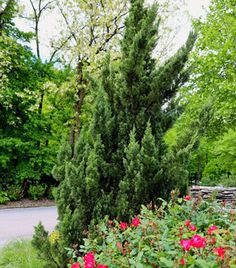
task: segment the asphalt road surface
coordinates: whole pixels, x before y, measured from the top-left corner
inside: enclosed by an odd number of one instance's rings
[[[38,207],[34,208],[26,208],[8,209],[4,209],[0,210],[0,247],[4,246],[4,245],[13,240],[22,239],[31,239],[34,231],[34,227],[41,221],[47,231],[51,232],[54,228],[57,222],[57,212],[56,207]]]

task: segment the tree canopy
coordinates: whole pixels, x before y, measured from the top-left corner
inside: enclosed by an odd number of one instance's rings
[[[203,176],[203,183],[206,178],[206,183],[218,184],[221,180],[223,182],[222,176],[231,180],[235,175],[234,167],[235,160],[233,150],[234,145],[236,100],[235,95],[236,90],[235,81],[235,53],[236,49],[235,36],[236,32],[235,5],[234,1],[226,0],[222,1],[214,0],[210,7],[210,11],[205,21],[196,21],[195,26],[198,31],[198,38],[195,49],[191,57],[192,72],[189,84],[182,89],[178,101],[181,106],[186,106],[185,110],[172,131],[169,135],[175,134],[177,136],[191,128],[193,124],[197,122],[199,117],[205,109],[204,107],[208,107],[208,116],[207,123],[204,128],[201,135],[199,149],[193,154],[190,166],[191,179],[199,181]],[[226,145],[231,139],[231,145]],[[223,157],[226,153],[229,157]]]

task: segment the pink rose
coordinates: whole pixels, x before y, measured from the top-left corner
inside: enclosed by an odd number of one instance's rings
[[[127,223],[123,222],[122,221],[119,225],[120,229],[122,230],[126,230],[128,226]]]
[[[137,227],[140,223],[140,219],[137,217],[136,217],[132,219],[132,226],[133,226]]]
[[[189,251],[189,250],[192,245],[192,241],[190,240],[180,240],[180,243],[182,247],[185,251]]]
[[[191,198],[188,194],[187,196],[185,196],[184,200],[187,201],[191,200]]]
[[[217,248],[215,248],[214,251],[223,261],[224,259],[225,250],[221,247]]]
[[[218,229],[218,227],[213,225],[214,226],[209,227],[208,231],[208,235],[209,233],[211,235],[214,231]]]
[[[71,268],[80,268],[80,263],[76,262],[77,263],[72,264]]]
[[[192,246],[198,248],[202,248],[206,247],[206,238],[202,237],[198,235],[194,235],[191,240]]]
[[[193,224],[191,224],[189,228],[191,231],[196,231],[197,229],[195,225]]]
[[[94,253],[93,252],[89,252],[83,257],[84,263],[84,268],[94,268],[96,264],[94,256]]]

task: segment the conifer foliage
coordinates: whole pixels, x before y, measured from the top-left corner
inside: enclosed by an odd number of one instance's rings
[[[63,247],[79,244],[91,225],[106,215],[126,219],[138,212],[141,204],[154,203],[158,197],[165,197],[174,188],[180,185],[173,185],[172,180],[165,171],[163,159],[166,152],[166,147],[163,141],[163,135],[171,125],[172,119],[170,111],[171,101],[179,87],[186,81],[188,74],[184,67],[194,42],[194,36],[191,34],[186,44],[172,57],[163,65],[157,67],[152,53],[158,39],[158,30],[159,22],[157,18],[158,6],[144,7],[144,0],[131,0],[130,11],[125,23],[124,37],[121,43],[121,49],[122,55],[118,69],[113,67],[108,57],[105,62],[98,89],[94,94],[95,101],[90,122],[82,127],[77,143],[76,152],[76,158],[71,159],[71,152],[67,143],[62,147],[58,157],[58,163],[53,172],[55,178],[59,180],[60,184],[56,199],[59,213],[59,227],[60,239]],[[184,182],[178,181],[181,186]]]

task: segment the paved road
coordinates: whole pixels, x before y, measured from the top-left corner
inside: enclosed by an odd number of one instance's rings
[[[47,231],[52,231],[57,223],[57,214],[56,207],[39,207],[35,208],[26,208],[8,209],[4,209],[0,210],[0,247],[1,247],[11,240],[22,239],[28,239],[32,237],[34,231],[34,227],[41,221],[45,227]]]

